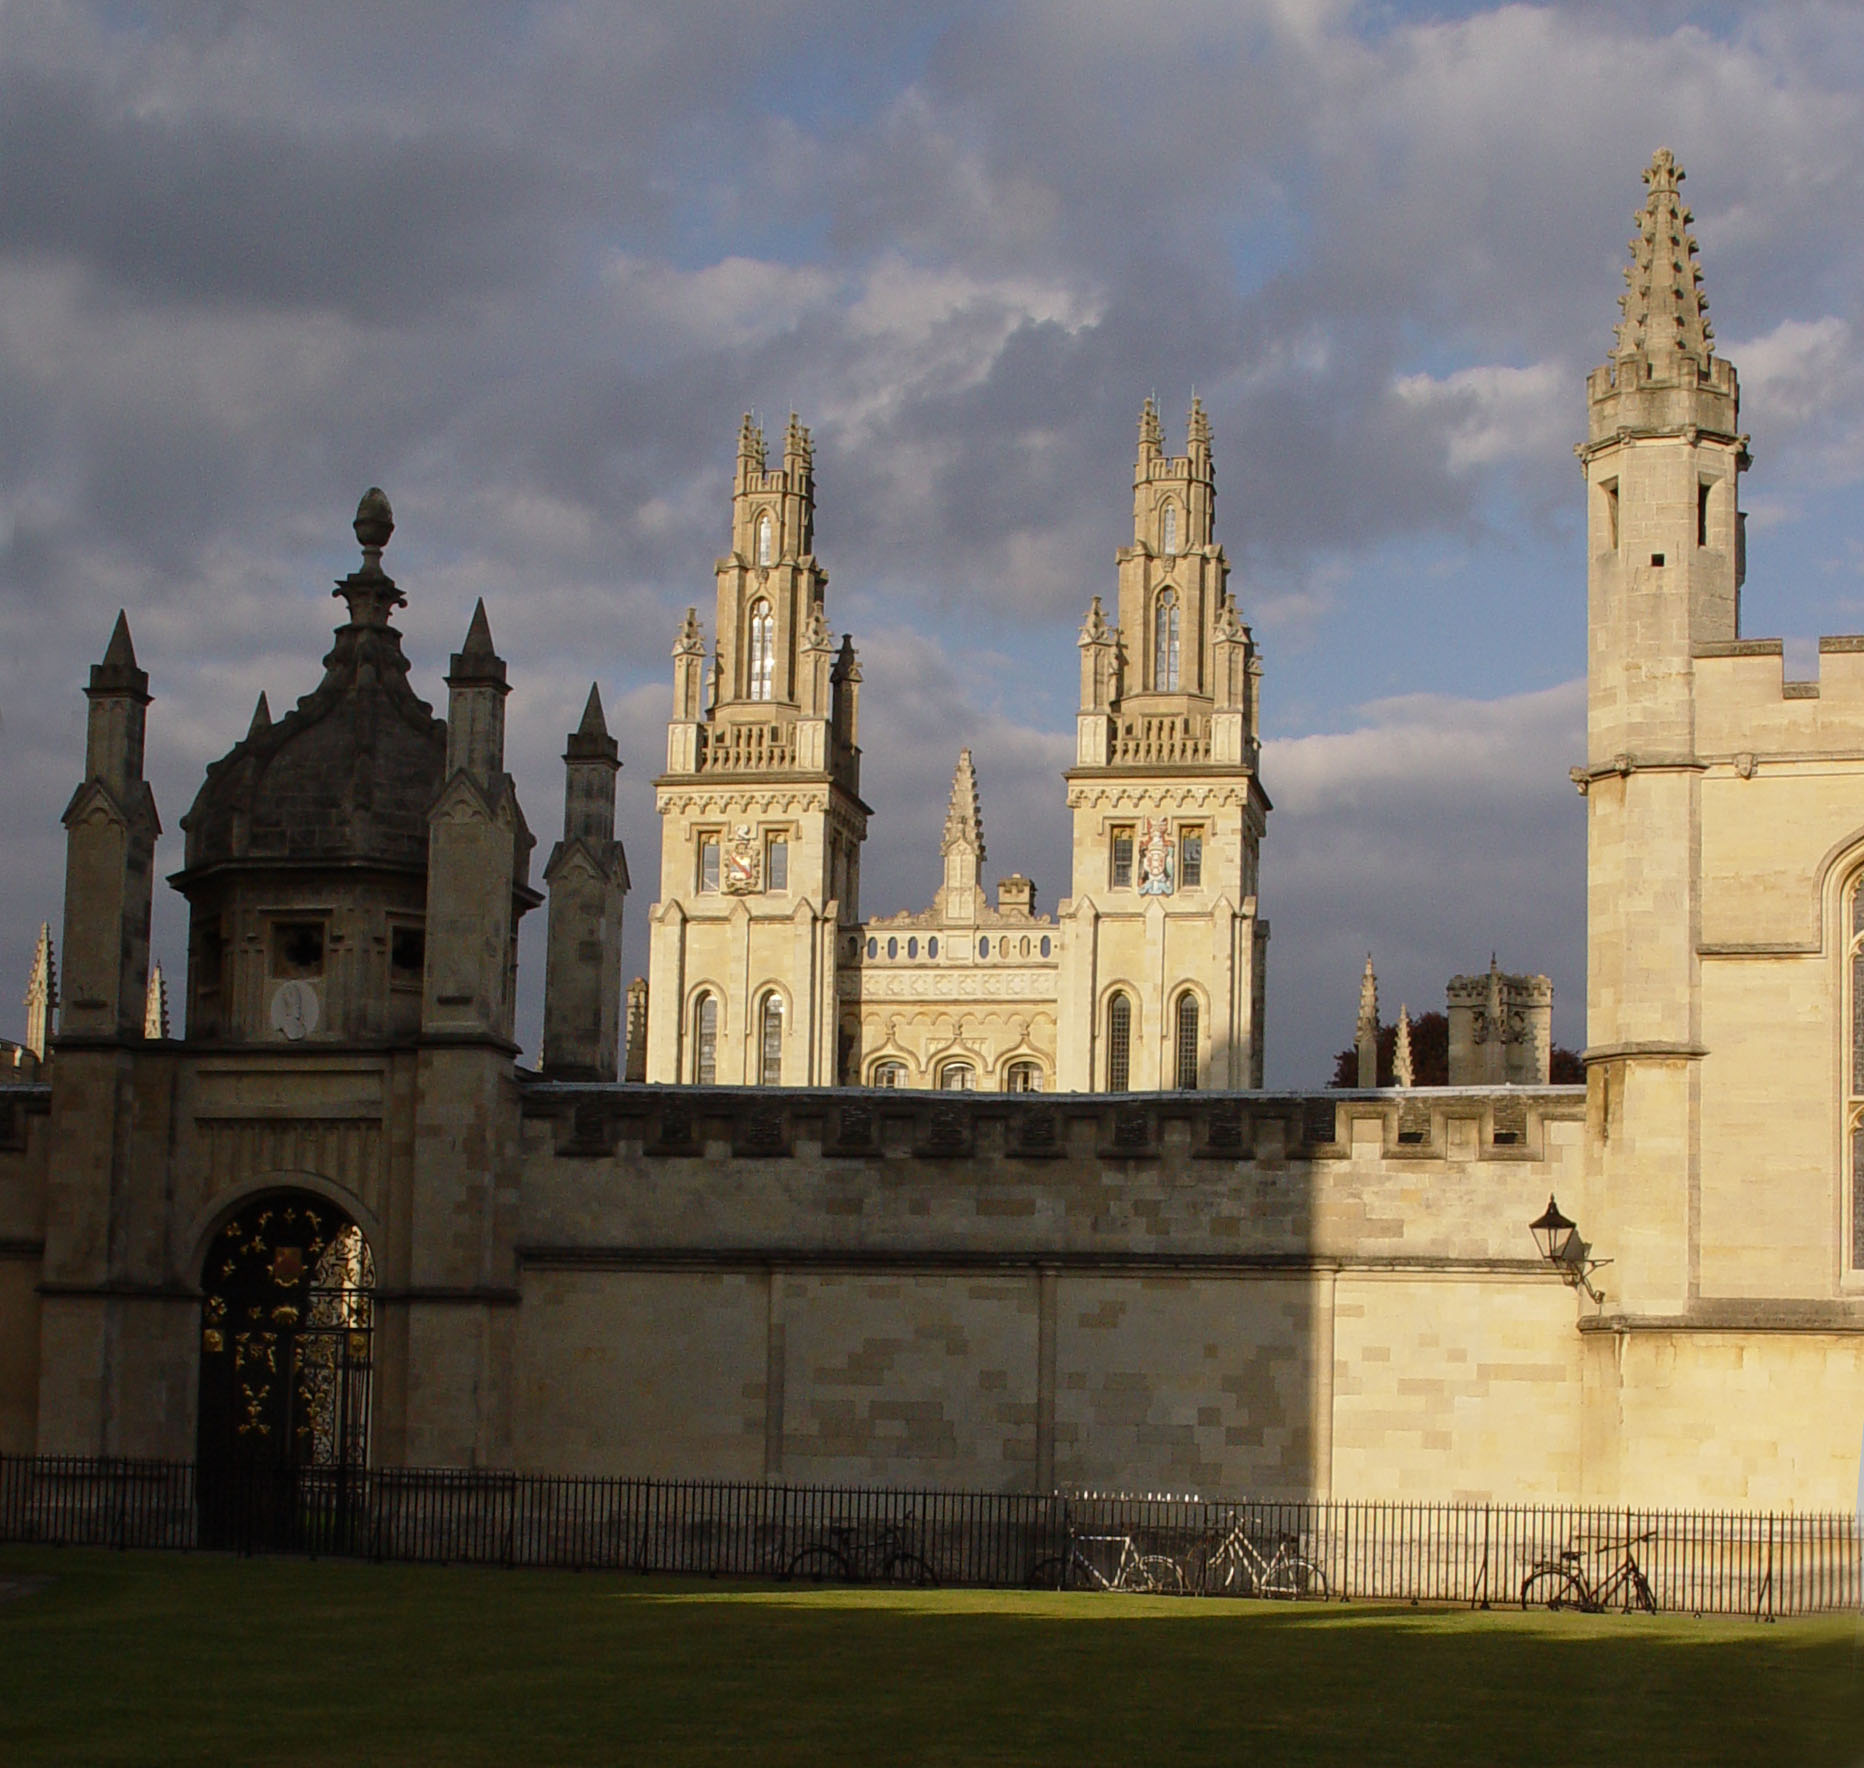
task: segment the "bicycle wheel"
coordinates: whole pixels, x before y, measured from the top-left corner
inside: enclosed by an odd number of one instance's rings
[[[1658,1613],[1658,1606],[1648,1579],[1640,1569],[1634,1568],[1632,1576],[1632,1606],[1652,1614]]]
[[[935,1587],[937,1580],[926,1560],[914,1553],[901,1551],[889,1556],[881,1566],[880,1581],[887,1584],[922,1588]]]
[[[851,1575],[848,1563],[836,1549],[822,1544],[800,1549],[790,1560],[785,1575],[787,1579],[803,1579],[817,1584],[827,1580],[848,1581]]]
[[[1154,1594],[1183,1595],[1187,1593],[1187,1586],[1182,1568],[1173,1558],[1163,1555],[1141,1556],[1137,1566],[1134,1581],[1128,1584],[1127,1588]]]
[[[1521,1591],[1521,1607],[1544,1606],[1555,1611],[1567,1608],[1585,1610],[1588,1606],[1584,1585],[1573,1572],[1557,1567],[1538,1567],[1524,1580]]]
[[[1286,1599],[1305,1599],[1326,1600],[1329,1592],[1326,1576],[1317,1564],[1301,1556],[1291,1555],[1273,1562],[1260,1587],[1262,1596]]]
[[[1033,1589],[1060,1590],[1066,1586],[1065,1574],[1068,1563],[1063,1555],[1049,1555],[1039,1559],[1033,1564],[1026,1580],[1026,1587]]]

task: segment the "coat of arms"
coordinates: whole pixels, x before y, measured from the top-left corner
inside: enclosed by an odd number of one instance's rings
[[[1167,818],[1146,819],[1141,826],[1139,894],[1168,896],[1174,893],[1174,855]]]
[[[760,888],[760,855],[755,835],[749,825],[738,824],[725,845],[723,887],[725,894],[755,894]]]

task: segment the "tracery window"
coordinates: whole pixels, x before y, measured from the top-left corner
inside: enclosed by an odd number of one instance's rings
[[[718,1026],[718,998],[707,991],[696,998],[693,1009],[692,1061],[691,1070],[693,1084],[716,1085],[716,1061]]]
[[[1130,1086],[1131,1002],[1127,995],[1116,992],[1109,1000],[1107,1010],[1107,1040],[1106,1077],[1107,1091],[1124,1093]]]
[[[759,1083],[768,1086],[780,1085],[781,1080],[783,1017],[783,1001],[774,991],[764,995],[759,1016],[760,1036]]]
[[[1195,1090],[1198,1084],[1199,1050],[1199,1004],[1195,995],[1187,989],[1178,999],[1175,1018],[1175,1051],[1176,1087],[1181,1090]]]
[[[1156,691],[1170,692],[1178,690],[1180,670],[1180,635],[1178,602],[1174,590],[1167,588],[1160,592],[1155,605],[1154,687]]]
[[[766,701],[771,700],[774,672],[774,616],[769,602],[761,598],[752,603],[749,621],[750,637],[748,693],[751,700]]]

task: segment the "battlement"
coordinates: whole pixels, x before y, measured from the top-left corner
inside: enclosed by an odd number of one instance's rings
[[[528,1187],[525,1237],[533,1243],[650,1249],[662,1256],[784,1241],[841,1259],[982,1257],[1059,1264],[1087,1259],[1306,1264],[1316,1259],[1498,1259],[1530,1269],[1536,1254],[1526,1229],[1552,1188],[1582,1208],[1583,1087],[1364,1092],[1116,1095],[975,1093],[882,1089],[695,1088],[531,1083],[522,1092],[527,1162],[551,1161],[560,1177]]]
[[[1705,763],[1746,756],[1749,765],[1770,755],[1803,760],[1818,756],[1856,756],[1864,747],[1864,635],[1836,635],[1819,639],[1819,676],[1810,680],[1788,680],[1781,639],[1745,639],[1695,645],[1691,653],[1695,684],[1696,752]]]

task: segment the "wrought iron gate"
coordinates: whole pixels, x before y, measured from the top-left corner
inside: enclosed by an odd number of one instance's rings
[[[199,1499],[203,1540],[225,1546],[347,1550],[352,1544],[360,1473],[368,1464],[375,1277],[372,1254],[360,1229],[345,1213],[315,1195],[281,1191],[250,1201],[215,1237],[203,1267],[198,1439]]]

